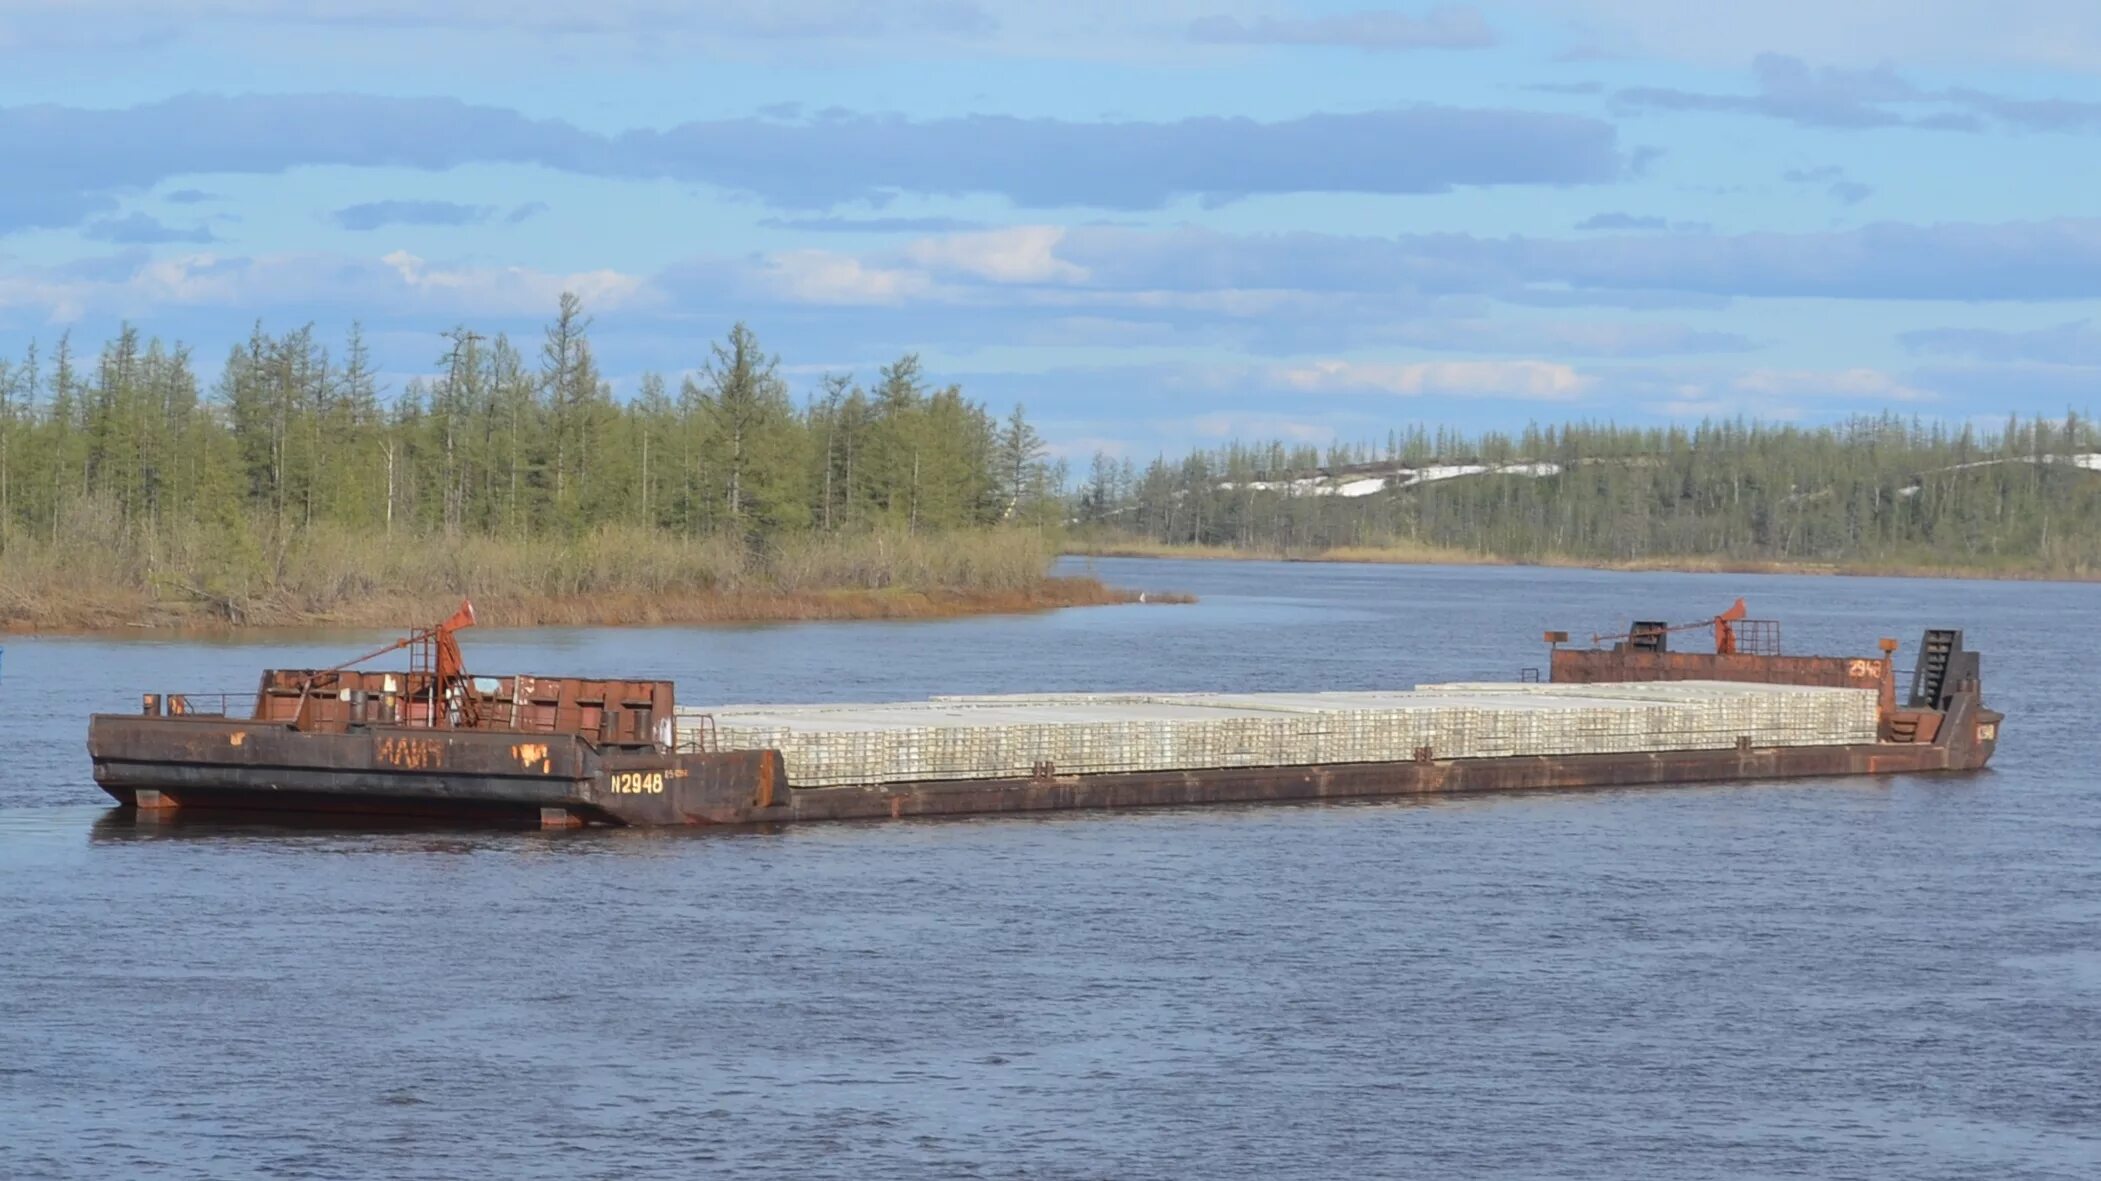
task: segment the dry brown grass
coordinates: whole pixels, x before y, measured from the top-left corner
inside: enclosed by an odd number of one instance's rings
[[[442,617],[467,597],[487,625],[636,624],[823,619],[917,619],[1135,601],[1139,597],[1088,578],[1050,578],[1054,547],[1035,532],[992,530],[940,535],[877,534],[855,537],[803,537],[757,551],[723,538],[688,539],[640,529],[604,528],[570,541],[428,536],[369,536],[331,528],[290,531],[182,528],[150,533],[130,529],[87,506],[64,523],[59,545],[13,537],[0,544],[0,628],[13,631],[72,631],[143,627],[234,627],[324,624],[395,627]]]

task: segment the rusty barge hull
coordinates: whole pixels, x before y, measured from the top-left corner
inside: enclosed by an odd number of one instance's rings
[[[679,752],[602,751],[583,740],[519,742],[516,735],[379,728],[341,735],[304,734],[285,726],[198,719],[113,719],[95,741],[97,782],[121,804],[150,811],[191,810],[418,816],[514,825],[746,825],[1007,814],[1050,811],[1320,802],[1467,793],[1613,788],[1976,770],[1987,763],[1995,749],[1998,717],[1966,696],[1951,703],[1934,741],[1555,756],[1531,756],[910,782],[854,787],[794,788],[775,751]]]
[[[791,731],[771,737],[717,725],[712,713],[680,719],[670,681],[465,673],[453,632],[474,622],[471,608],[379,651],[410,649],[405,673],[336,668],[265,670],[246,716],[199,696],[144,694],[140,713],[95,715],[87,742],[96,783],[122,806],[160,817],[188,811],[430,817],[484,823],[562,826],[762,825],[1081,810],[1316,802],[1457,794],[1978,771],[1994,756],[2003,715],[1984,706],[1980,662],[1955,630],[1927,631],[1908,697],[1899,700],[1891,639],[1876,658],[1789,657],[1745,648],[1761,636],[1739,604],[1715,621],[1716,653],[1670,652],[1667,625],[1643,624],[1610,648],[1561,649],[1566,633],[1550,633],[1553,680],[1569,686],[1699,681],[1650,698],[1712,697],[1735,681],[1787,686],[1764,695],[1847,694],[1832,726],[1805,729],[1755,713],[1626,713],[1601,740],[1577,726],[1555,741],[1472,743],[1465,725],[1451,731],[1455,746],[1402,741],[1403,731],[1352,729],[1367,704],[1306,706],[1269,697],[1247,723],[1248,703],[1151,700],[1113,707],[1149,718],[1148,743],[1091,764],[1032,747],[985,752],[964,740],[965,759],[931,758],[934,731],[917,729],[927,713],[1001,709],[997,699],[935,699],[909,721],[832,720],[829,735],[903,724],[903,738],[864,762],[824,763]],[[1013,734],[1095,736],[1104,704],[1047,705],[1053,725],[1032,721]],[[1155,718],[1203,708],[1227,717],[1224,746],[1175,737],[1213,732]],[[1497,717],[1569,707],[1558,686],[1524,709],[1505,703]],[[1668,722],[1682,715],[1717,719],[1687,731]],[[972,721],[946,732],[967,739],[985,728]],[[1091,739],[1055,747],[1087,756]]]

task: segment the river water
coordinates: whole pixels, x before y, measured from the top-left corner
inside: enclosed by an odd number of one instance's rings
[[[1782,618],[1790,651],[1873,652],[1875,638],[1956,624],[1985,655],[1989,700],[2009,715],[1996,768],[1984,774],[1482,797],[1428,802],[1194,810],[806,827],[774,832],[344,830],[132,823],[105,807],[82,750],[88,713],[133,708],[142,689],[248,689],[261,666],[329,664],[382,638],[350,632],[237,640],[8,639],[0,674],[0,1177],[1027,1177],[2090,1178],[2101,1174],[2101,820],[2091,645],[2097,590],[2071,585],[1233,563],[1100,562],[1113,582],[1200,594],[1197,606],[1137,606],[934,623],[469,632],[471,668],[676,677],[684,700],[824,700],[1040,689],[1347,689],[1514,676],[1541,661],[1541,630],[1611,631],[1630,617],[1700,619],[1745,593],[1756,616]]]

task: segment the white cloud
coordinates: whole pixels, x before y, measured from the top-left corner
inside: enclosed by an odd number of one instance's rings
[[[1338,438],[1339,432],[1333,423],[1275,414],[1236,412],[1223,412],[1197,416],[1186,421],[1156,424],[1211,440],[1240,440],[1247,441],[1275,439],[1291,442],[1324,443]]]
[[[759,287],[766,293],[798,303],[839,306],[894,306],[910,301],[953,301],[960,293],[936,279],[941,274],[961,280],[1013,286],[1079,283],[1087,278],[1087,270],[1057,257],[1054,249],[1067,233],[1063,227],[1043,225],[925,237],[908,244],[900,254],[865,256],[820,249],[791,250],[765,255],[754,274]]]
[[[382,257],[411,292],[438,297],[443,302],[489,311],[540,312],[552,307],[564,291],[579,295],[588,307],[605,310],[616,309],[633,302],[647,290],[644,278],[608,269],[556,274],[520,267],[435,266],[406,251],[396,251]]]
[[[929,275],[919,271],[873,265],[847,254],[811,249],[775,253],[764,258],[758,274],[759,283],[774,295],[794,302],[825,305],[892,305],[931,294],[935,287]]]
[[[1741,394],[1768,396],[1823,398],[1852,401],[1891,401],[1912,402],[1933,400],[1932,394],[1907,384],[1884,372],[1866,368],[1853,368],[1835,371],[1759,369],[1750,371],[1734,379],[1730,388]]]
[[[914,263],[930,269],[958,272],[998,284],[1083,283],[1090,273],[1085,268],[1056,257],[1055,249],[1068,232],[1062,225],[1029,225],[991,230],[958,233],[920,239],[906,247],[906,256]]]
[[[55,324],[70,322],[95,313],[141,317],[174,308],[231,308],[246,314],[257,309],[339,307],[356,314],[407,310],[449,315],[541,315],[553,307],[562,291],[577,292],[593,310],[614,310],[653,300],[656,294],[644,278],[609,270],[557,274],[524,267],[439,264],[399,251],[375,259],[306,254],[286,254],[245,257],[199,252],[139,260],[126,266],[119,258],[94,267],[0,270],[0,308],[26,309]]]
[[[1789,422],[1819,414],[1886,407],[1894,403],[1939,402],[1940,394],[1879,370],[1865,368],[1826,370],[1758,368],[1741,372],[1669,377],[1630,371],[1621,384],[1631,389],[1647,384],[1651,395],[1644,408],[1669,418],[1694,419],[1745,416]]]
[[[1485,396],[1544,401],[1573,401],[1595,383],[1566,364],[1534,360],[1514,361],[1468,361],[1400,363],[1323,360],[1303,365],[1278,367],[1270,372],[1273,378],[1290,388],[1305,392],[1375,392],[1402,396],[1455,395]]]

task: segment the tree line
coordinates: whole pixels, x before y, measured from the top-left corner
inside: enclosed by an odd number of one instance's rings
[[[0,364],[0,547],[10,535],[63,544],[69,515],[87,505],[138,533],[191,525],[244,533],[295,530],[326,523],[368,532],[543,537],[620,523],[694,536],[736,535],[756,543],[790,532],[942,531],[1011,522],[1042,527],[1063,522],[1065,476],[1019,405],[1001,420],[954,385],[934,385],[913,354],[885,366],[865,385],[844,374],[829,376],[800,404],[752,331],[740,323],[683,377],[643,376],[633,397],[617,398],[597,366],[582,303],[566,294],[535,348],[461,327],[443,334],[434,374],[386,392],[358,330],[332,352],[309,326],[275,336],[258,325],[207,384],[189,348],[147,339],[128,325],[89,358],[64,336],[47,355],[33,345]]]
[[[1993,428],[1877,415],[1820,427],[1727,420],[1652,429],[1581,423],[1471,436],[1447,430],[1398,430],[1381,443],[1320,448],[1238,444],[1138,465],[1098,455],[1077,494],[1076,516],[1089,530],[1170,545],[1222,546],[1272,552],[1419,544],[1511,558],[1640,561],[1692,556],[1749,561],[1898,564],[2084,574],[2101,568],[2101,435],[2084,417],[2010,419]],[[1424,481],[1408,474],[1437,464],[1485,466],[1485,472]],[[1365,495],[1341,496],[1335,490],[1354,479]]]
[[[897,531],[931,534],[1010,523],[1038,530],[1271,552],[1417,544],[1517,559],[1874,562],[2085,573],[2101,569],[2101,473],[2077,457],[2101,455],[2095,425],[2075,415],[1984,427],[1881,416],[1816,427],[1727,420],[1652,429],[1585,423],[1476,435],[1416,426],[1373,442],[1325,448],[1243,443],[1145,462],[1102,456],[1075,482],[1017,405],[1002,418],[904,355],[865,380],[829,374],[799,399],[753,332],[740,323],[682,375],[644,375],[630,396],[617,397],[599,369],[581,302],[565,295],[536,343],[459,327],[441,335],[430,375],[387,390],[357,330],[333,350],[308,327],[275,335],[258,326],[207,379],[190,349],[125,328],[89,355],[68,338],[0,360],[0,541],[62,546],[76,537],[204,535],[231,551],[327,524],[369,536],[563,538],[607,526],[640,527],[674,537],[739,539],[757,552],[781,537]],[[1409,475],[1432,464],[1539,467],[1425,480]]]

